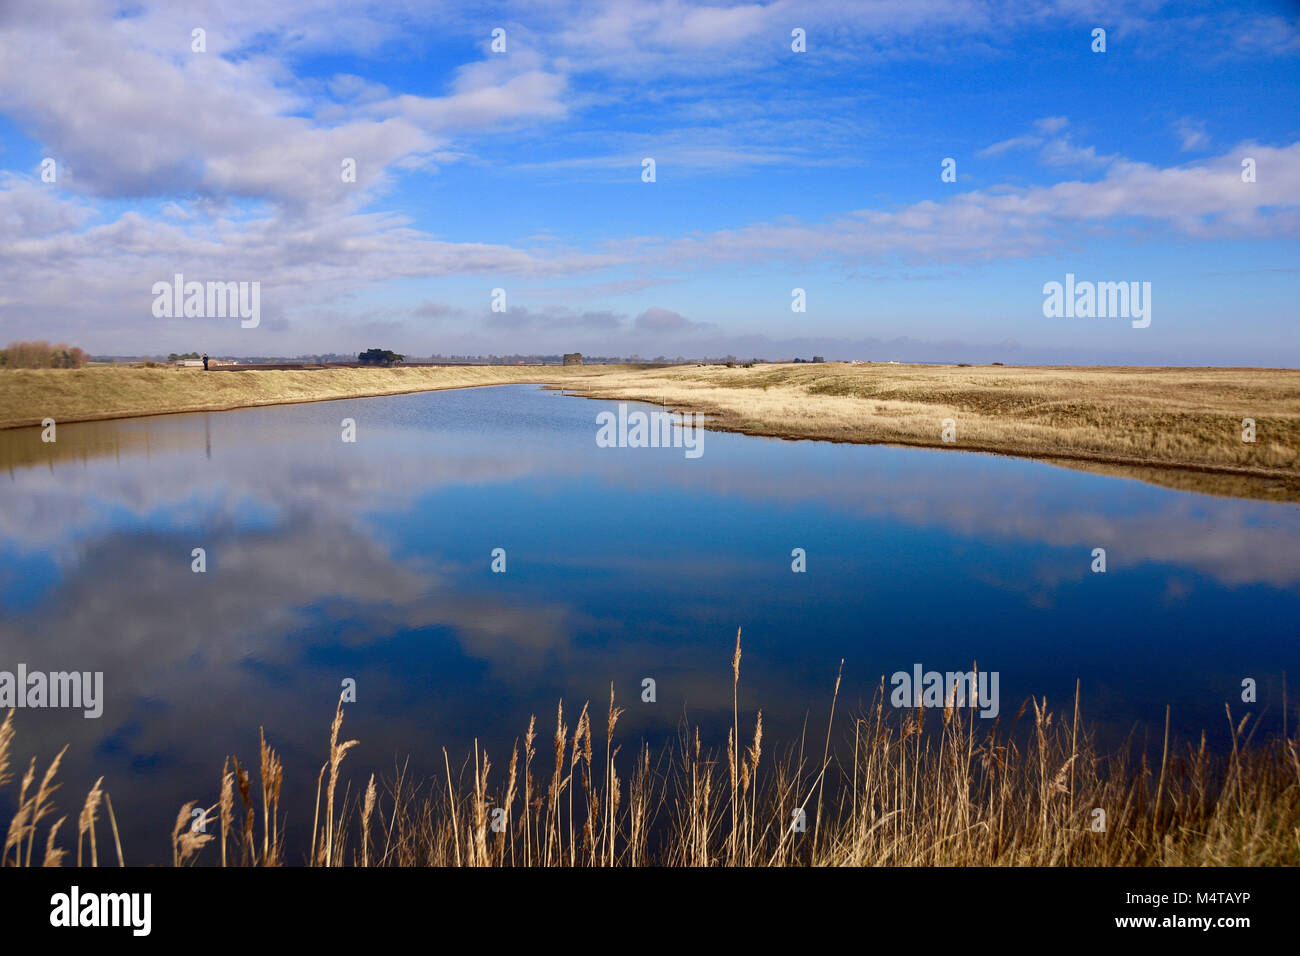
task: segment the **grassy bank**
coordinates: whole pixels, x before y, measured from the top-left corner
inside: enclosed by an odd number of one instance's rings
[[[1169,368],[1031,368],[822,364],[741,367],[695,366],[616,371],[572,385],[575,391],[593,398],[639,399],[710,414],[715,427],[748,434],[797,439],[884,443],[990,452],[1031,457],[1197,491],[1282,500],[1300,500],[1300,370]],[[1242,441],[1242,419],[1255,420],[1256,441]],[[956,436],[950,444],[942,438],[944,419],[952,419]]]
[[[17,370],[0,372],[0,428],[37,424],[46,416],[65,422],[512,383],[542,383],[593,398],[643,400],[710,414],[713,427],[747,434],[797,439],[896,444],[1016,455],[1207,493],[1300,502],[1300,370],[1159,368],[1018,368],[831,364],[805,365],[634,367],[479,366],[378,369],[347,368],[205,372],[193,369],[97,367],[75,370]],[[1242,420],[1255,421],[1256,441],[1242,441]],[[953,442],[943,441],[944,419],[953,421]]]
[[[47,416],[60,423],[325,400],[474,386],[525,383],[566,383],[598,372],[598,367],[486,366],[456,366],[397,368],[326,368],[282,370],[204,371],[200,369],[95,366],[76,370],[7,370],[0,373],[0,429],[38,424]]]
[[[1204,741],[1179,747],[1165,735],[1158,762],[1126,752],[1099,754],[1078,712],[1055,714],[1028,700],[1006,727],[961,707],[896,711],[885,703],[883,688],[873,709],[830,724],[777,753],[762,733],[762,715],[736,712],[725,746],[705,747],[697,729],[664,751],[621,747],[616,730],[621,711],[611,693],[607,706],[557,713],[553,733],[531,724],[503,763],[477,748],[457,765],[448,759],[432,780],[412,781],[402,773],[381,782],[374,776],[354,798],[339,795],[345,757],[356,741],[342,739],[342,703],[335,714],[318,779],[308,852],[299,860],[284,859],[283,787],[313,787],[313,781],[286,781],[281,760],[263,736],[256,771],[231,756],[209,790],[180,808],[172,834],[173,864],[364,866],[613,866],[818,865],[1236,866],[1300,864],[1300,740],[1285,736],[1253,742],[1248,720],[1228,713],[1229,746],[1211,752]],[[52,799],[62,752],[38,777],[35,757],[19,781],[18,812],[9,825],[2,864],[123,863],[114,806],[97,780],[67,834],[75,852],[60,840],[63,817]],[[0,726],[0,786],[5,783],[15,737],[12,711]],[[190,827],[195,807],[204,813],[203,833]],[[732,683],[739,682],[740,645],[737,641]]]

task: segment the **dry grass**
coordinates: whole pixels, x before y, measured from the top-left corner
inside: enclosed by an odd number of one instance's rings
[[[335,802],[341,762],[354,741],[339,742],[343,710],[338,706],[318,784],[309,866],[778,866],[805,865],[1243,866],[1300,864],[1300,740],[1287,734],[1256,743],[1245,719],[1226,714],[1230,749],[1216,754],[1205,740],[1179,748],[1165,735],[1158,767],[1127,747],[1101,755],[1080,720],[1077,698],[1069,721],[1028,699],[1008,727],[982,720],[963,707],[898,712],[886,707],[883,681],[875,703],[846,726],[836,725],[833,705],[821,760],[807,761],[802,740],[777,759],[764,756],[762,712],[755,714],[748,747],[738,745],[742,716],[736,705],[724,756],[704,748],[697,729],[655,754],[643,743],[625,757],[613,733],[620,714],[611,688],[601,754],[588,706],[571,729],[557,709],[552,762],[534,767],[535,720],[514,747],[504,777],[492,778],[492,763],[478,745],[456,773],[444,762],[445,778],[412,785],[405,766],[378,787],[373,773],[363,793]],[[220,778],[217,804],[195,816],[196,800],[182,806],[172,833],[173,864],[210,863],[273,866],[283,863],[279,761],[262,736],[261,840],[246,773],[232,757]],[[0,864],[29,866],[40,820],[50,815],[59,754],[32,796],[36,760],[21,780],[18,806]],[[100,782],[95,783],[81,815],[79,838],[88,831],[93,849]],[[0,782],[5,781],[14,737],[11,712],[0,726]],[[64,852],[55,845],[60,819],[46,833],[44,862],[58,866]],[[208,814],[220,808],[219,851],[209,850]],[[234,819],[234,789],[245,800],[242,826]],[[324,820],[320,816],[320,788],[328,770]],[[738,636],[732,687],[740,680]],[[838,730],[844,747],[830,746]]]
[[[49,417],[60,423],[326,400],[487,385],[526,383],[563,383],[600,372],[599,366],[464,366],[393,368],[326,368],[295,370],[204,371],[199,369],[95,366],[76,370],[5,370],[0,373],[0,428],[34,425]]]
[[[1300,371],[1267,369],[972,367],[832,363],[813,365],[760,365],[749,368],[683,366],[609,373],[569,386],[592,399],[636,399],[709,414],[714,428],[754,435],[864,443],[883,443],[989,452],[1038,458],[1209,493],[1300,501]],[[1242,442],[1242,419],[1255,419],[1256,442]],[[942,441],[943,419],[955,423],[955,442]]]

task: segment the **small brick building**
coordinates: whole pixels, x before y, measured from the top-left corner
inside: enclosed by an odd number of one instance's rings
[[[563,366],[579,366],[583,364],[581,353],[575,353],[567,353],[563,355]]]

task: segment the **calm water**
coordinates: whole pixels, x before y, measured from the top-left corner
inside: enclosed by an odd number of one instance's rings
[[[500,768],[534,712],[546,739],[560,697],[574,713],[589,698],[601,714],[611,681],[625,707],[621,738],[665,740],[685,716],[723,746],[731,707],[730,660],[736,628],[743,625],[742,722],[761,706],[771,747],[798,734],[806,718],[814,737],[822,734],[837,668],[844,658],[841,714],[868,700],[883,675],[912,668],[997,670],[1005,720],[1033,693],[1068,711],[1079,678],[1084,714],[1107,736],[1159,734],[1170,703],[1175,731],[1226,740],[1225,700],[1242,714],[1241,679],[1258,681],[1257,714],[1277,725],[1284,672],[1300,675],[1300,507],[1199,496],[1015,459],[947,452],[767,440],[708,432],[698,461],[675,449],[598,449],[595,413],[617,406],[523,385],[59,427],[57,445],[42,445],[37,429],[0,433],[0,669],[104,671],[104,716],[88,721],[79,712],[19,710],[17,759],[48,758],[67,742],[59,813],[76,810],[95,776],[107,776],[129,862],[165,862],[169,827],[184,800],[215,802],[224,754],[256,765],[258,726],[286,757],[289,831],[309,831],[313,789],[342,680],[357,681],[343,732],[361,740],[346,766],[383,772],[408,755],[420,776],[441,769],[441,746],[457,758],[478,739]],[[640,702],[642,678],[657,681],[657,703]],[[339,440],[343,417],[356,419],[357,443]],[[194,547],[207,549],[207,573],[190,571]],[[507,573],[491,573],[492,549],[506,549]],[[806,549],[807,573],[791,572],[792,548]],[[1107,573],[1090,572],[1095,547],[1107,549]]]

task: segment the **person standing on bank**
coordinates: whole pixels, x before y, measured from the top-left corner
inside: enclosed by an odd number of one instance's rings
[[[209,357],[205,352],[202,357],[203,365],[205,371],[209,369]]]

